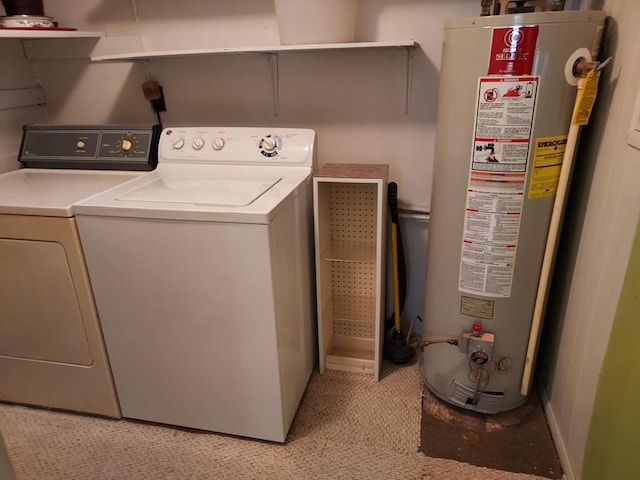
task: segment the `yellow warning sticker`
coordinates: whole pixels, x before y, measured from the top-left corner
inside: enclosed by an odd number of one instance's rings
[[[567,142],[567,135],[560,135],[562,136],[542,137],[535,140],[535,152],[531,179],[529,188],[528,199],[534,199],[554,196],[556,192]]]
[[[598,91],[598,84],[600,75],[600,71],[590,70],[584,80],[584,84],[583,88],[578,90],[578,95],[573,115],[572,122],[573,125],[584,125],[588,124],[591,113]]]

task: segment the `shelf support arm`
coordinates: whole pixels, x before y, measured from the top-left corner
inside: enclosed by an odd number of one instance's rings
[[[268,53],[268,59],[270,70],[270,74],[272,90],[273,108],[273,114],[276,118],[279,114],[279,76],[278,57],[278,53]]]
[[[415,51],[416,49],[412,47],[406,47],[407,61],[406,70],[405,111],[406,116],[409,112],[409,106],[411,101],[412,89],[412,84],[414,68]]]

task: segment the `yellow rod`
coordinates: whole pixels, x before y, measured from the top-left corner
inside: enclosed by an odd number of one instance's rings
[[[391,223],[392,258],[393,291],[394,303],[394,327],[397,332],[401,331],[400,317],[401,313],[400,311],[399,290],[398,267],[398,253],[397,246],[398,248],[397,235],[397,227],[396,223]]]

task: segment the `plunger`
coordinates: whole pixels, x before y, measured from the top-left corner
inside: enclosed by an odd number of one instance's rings
[[[394,303],[394,325],[392,333],[387,336],[384,349],[385,357],[394,363],[399,364],[405,364],[413,357],[414,351],[411,347],[407,345],[405,337],[401,329],[400,312],[401,307],[399,299],[398,253],[398,237],[397,233],[398,219],[397,184],[391,181],[388,185],[388,202],[391,219],[391,238],[392,260],[393,293]]]

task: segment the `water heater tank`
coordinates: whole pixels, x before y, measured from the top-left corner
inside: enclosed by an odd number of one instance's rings
[[[433,344],[423,350],[422,377],[430,391],[451,404],[484,413],[495,413],[517,407],[527,399],[530,377],[522,373],[534,363],[527,352],[546,241],[577,88],[569,83],[574,58],[597,59],[606,13],[599,11],[529,13],[455,20],[445,25],[439,98],[435,166],[428,251],[423,336],[424,340],[457,339],[459,345]]]

